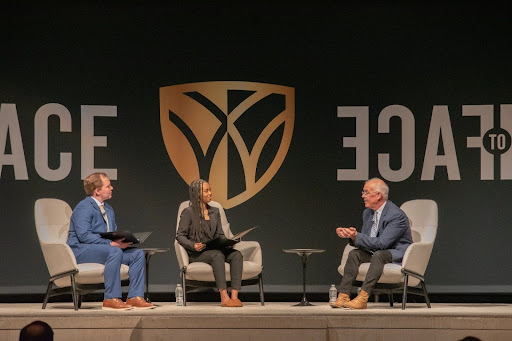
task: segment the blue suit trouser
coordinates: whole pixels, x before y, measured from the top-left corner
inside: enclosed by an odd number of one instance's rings
[[[128,298],[138,297],[136,296],[144,297],[145,261],[144,253],[141,249],[135,248],[128,248],[124,250],[114,246],[102,244],[91,244],[89,249],[76,257],[77,264],[86,263],[100,263],[105,265],[104,276],[104,284],[105,286],[104,299],[118,298],[122,297],[120,272],[121,264],[129,265],[129,277],[130,283],[129,287]]]

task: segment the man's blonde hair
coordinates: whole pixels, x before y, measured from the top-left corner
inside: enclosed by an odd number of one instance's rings
[[[103,179],[108,177],[107,176],[106,174],[102,172],[97,172],[99,173],[94,173],[88,176],[84,179],[84,187],[85,193],[89,196],[93,196],[96,189],[100,189],[103,185]]]

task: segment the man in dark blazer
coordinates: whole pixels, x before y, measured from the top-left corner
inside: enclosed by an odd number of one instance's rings
[[[99,233],[116,231],[117,227],[114,212],[111,206],[104,202],[112,197],[113,186],[105,173],[93,173],[84,180],[84,189],[88,196],[77,205],[72,213],[67,243],[71,248],[75,255],[77,263],[100,263],[105,265],[104,274],[105,291],[102,309],[109,310],[127,310],[135,308],[144,309],[151,309],[157,306],[144,300],[145,257],[143,251],[137,248],[130,248],[131,243],[122,241],[123,239],[113,241],[101,237]],[[121,300],[122,295],[120,273],[121,264],[129,265],[129,272],[130,286],[126,303]]]
[[[366,309],[368,299],[381,275],[385,264],[391,262],[400,264],[407,248],[413,241],[408,218],[402,210],[388,199],[389,188],[383,180],[374,177],[366,182],[362,192],[362,196],[366,208],[363,213],[363,225],[360,233],[353,227],[340,227],[335,230],[339,238],[349,238],[349,243],[357,248],[350,252],[344,269],[344,274],[340,286],[340,292],[336,301],[333,305],[334,308],[344,307],[354,309]],[[370,266],[358,296],[350,301],[350,294],[353,283],[357,276],[360,264],[370,261]]]

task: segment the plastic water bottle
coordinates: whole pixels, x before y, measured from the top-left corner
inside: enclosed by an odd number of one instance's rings
[[[181,285],[182,284],[177,284],[175,291],[176,302],[176,306],[182,306],[184,305],[183,296],[183,289]]]
[[[332,284],[329,290],[329,304],[331,304],[331,305],[335,303],[337,299],[337,290],[334,284]]]

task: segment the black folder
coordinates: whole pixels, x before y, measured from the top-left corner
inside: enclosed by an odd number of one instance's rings
[[[220,236],[220,237],[213,239],[204,244],[206,245],[205,250],[218,250],[230,247],[239,242],[239,240],[237,240],[229,239],[224,236]]]
[[[131,242],[134,244],[138,244],[144,242],[151,233],[152,232],[148,232],[136,233],[133,234],[129,231],[114,231],[110,232],[100,233],[101,237],[106,239],[115,240],[123,239],[124,238],[123,242]]]
[[[230,247],[241,241],[241,237],[248,233],[257,227],[258,226],[255,226],[239,233],[235,235],[231,238],[228,238],[224,236],[221,236],[210,241],[204,244],[206,245],[205,250],[215,250],[213,249],[219,250],[225,248]]]

